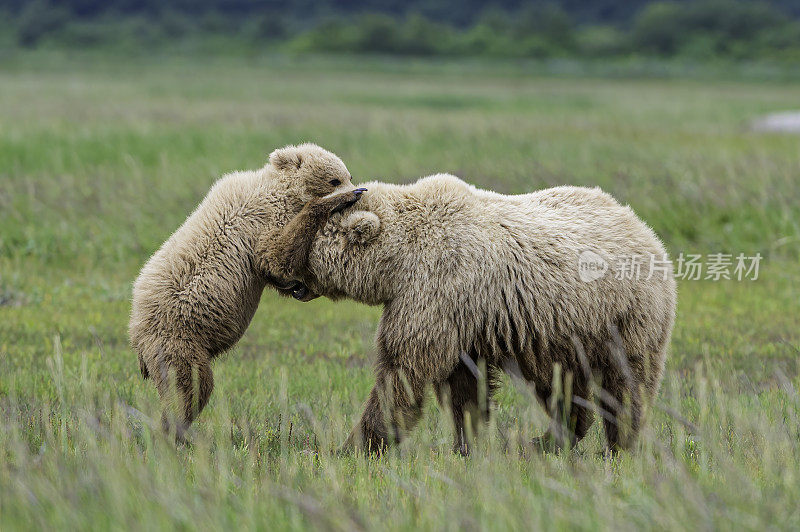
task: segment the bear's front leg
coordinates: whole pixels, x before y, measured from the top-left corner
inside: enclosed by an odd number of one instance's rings
[[[359,422],[353,429],[339,452],[348,453],[359,450],[372,454],[380,454],[386,450],[390,444],[400,438],[396,427],[391,427],[387,422],[384,405],[382,407],[379,390],[375,386],[370,394]]]
[[[459,351],[454,324],[442,317],[447,315],[446,310],[438,305],[441,300],[435,297],[438,286],[430,285],[431,293],[402,294],[384,306],[384,311],[378,328],[377,347],[376,383],[371,392],[359,422],[348,439],[343,450],[363,449],[368,452],[379,452],[388,446],[401,440],[406,432],[414,428],[421,416],[426,387],[446,380],[459,363]]]
[[[360,420],[342,447],[342,452],[351,452],[357,449],[373,454],[382,454],[389,446],[401,442],[405,433],[413,429],[420,419],[425,395],[425,382],[406,374],[395,368],[390,368],[381,371],[366,403]]]
[[[466,456],[470,454],[470,446],[469,437],[476,435],[481,426],[489,422],[492,400],[496,384],[491,377],[492,372],[496,371],[492,365],[488,364],[481,370],[475,362],[478,358],[477,353],[470,357],[466,352],[461,354],[461,360],[451,374],[444,381],[434,384],[434,389],[440,404],[444,406],[449,406],[453,419],[454,427],[454,452]]]
[[[266,232],[260,237],[256,247],[257,263],[269,279],[280,281],[295,280],[303,277],[306,273],[308,257],[317,234],[327,222],[331,215],[353,205],[361,196],[366,189],[360,188],[350,191],[314,199],[305,205],[302,210],[281,229]]]
[[[316,295],[310,293],[308,289],[302,282],[292,278],[286,270],[286,266],[280,258],[275,258],[279,252],[274,248],[276,240],[281,236],[281,230],[272,230],[261,235],[256,243],[255,256],[258,270],[265,276],[268,286],[273,287],[281,296],[290,297],[303,301],[314,299]]]

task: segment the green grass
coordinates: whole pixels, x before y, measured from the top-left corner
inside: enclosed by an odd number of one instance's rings
[[[797,137],[751,133],[746,126],[754,116],[797,106],[800,85],[750,82],[542,78],[464,64],[436,68],[403,63],[381,68],[318,59],[109,61],[96,58],[23,55],[0,62],[0,530],[39,528],[247,528],[626,529],[795,529],[800,526],[800,267],[800,155]],[[520,457],[515,448],[544,430],[545,417],[525,387],[506,378],[490,428],[469,460],[452,455],[448,419],[433,404],[408,442],[380,460],[331,455],[350,429],[372,384],[373,336],[380,309],[320,300],[304,305],[266,293],[252,326],[238,346],[215,365],[216,393],[192,432],[193,447],[177,449],[150,426],[160,413],[154,388],[139,377],[135,354],[127,347],[126,329],[131,283],[146,258],[178,226],[222,172],[262,166],[271,148],[306,139],[338,152],[359,182],[376,178],[402,183],[433,172],[450,171],[477,185],[512,194],[560,184],[599,185],[633,207],[663,237],[672,253],[760,252],[764,257],[758,281],[682,282],[671,356],[662,390],[636,451],[604,460],[599,423],[573,453]]]

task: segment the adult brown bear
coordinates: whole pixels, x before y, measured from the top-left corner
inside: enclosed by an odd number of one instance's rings
[[[538,396],[554,418],[544,441],[560,446],[572,446],[585,435],[593,420],[591,396],[598,401],[609,448],[631,447],[641,426],[647,406],[659,388],[674,319],[676,288],[664,247],[653,231],[628,208],[597,188],[559,187],[512,197],[478,189],[451,175],[435,175],[406,186],[372,183],[352,213],[314,222],[308,217],[298,217],[278,235],[268,235],[267,260],[281,277],[300,279],[311,292],[295,294],[306,300],[320,294],[335,299],[345,297],[384,308],[377,334],[376,381],[360,421],[345,445],[377,450],[398,439],[418,421],[427,385],[433,385],[442,398],[447,389],[456,427],[456,448],[467,452],[463,421],[468,410],[477,413],[479,384],[474,371],[482,360],[491,371],[514,366],[535,388]],[[282,262],[289,249],[308,250]],[[628,261],[637,264],[635,271],[619,267]],[[571,391],[566,397],[553,395],[559,390]]]

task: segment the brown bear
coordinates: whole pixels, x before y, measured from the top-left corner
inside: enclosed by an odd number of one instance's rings
[[[296,298],[306,300],[321,294],[333,299],[345,297],[384,308],[377,333],[376,381],[360,421],[345,445],[377,450],[398,439],[418,421],[427,385],[432,385],[441,400],[448,396],[456,428],[456,449],[467,453],[464,423],[468,410],[472,421],[488,412],[478,412],[480,386],[493,391],[492,371],[515,369],[531,384],[554,420],[541,442],[555,447],[572,446],[585,435],[593,420],[592,408],[597,408],[603,422],[609,449],[628,448],[634,443],[648,405],[659,388],[674,319],[676,287],[661,240],[631,210],[597,188],[558,187],[522,195],[504,195],[475,188],[450,175],[435,175],[406,186],[378,183],[365,183],[369,189],[352,212],[332,218],[317,236],[322,220],[308,224],[308,216],[269,236],[266,260],[286,278],[300,279],[309,289],[295,291]],[[288,249],[309,250],[309,255],[280,265]],[[479,366],[488,367],[478,384]]]
[[[167,431],[173,424],[178,440],[207,402],[213,387],[212,360],[240,340],[256,310],[263,290],[268,284],[287,293],[291,287],[281,285],[264,273],[269,267],[257,258],[266,256],[266,252],[257,250],[259,238],[272,229],[281,227],[300,212],[327,220],[327,216],[354,203],[363,190],[353,187],[348,169],[337,156],[312,143],[278,149],[270,155],[268,164],[260,170],[236,172],[222,177],[190,216],[146,263],[134,284],[129,332],[132,347],[137,351],[142,376],[153,378],[166,410],[161,420]]]

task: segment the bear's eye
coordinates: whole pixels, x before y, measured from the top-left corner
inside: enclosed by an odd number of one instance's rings
[[[339,186],[341,183],[342,182],[338,179],[334,179],[329,182],[332,186]]]

